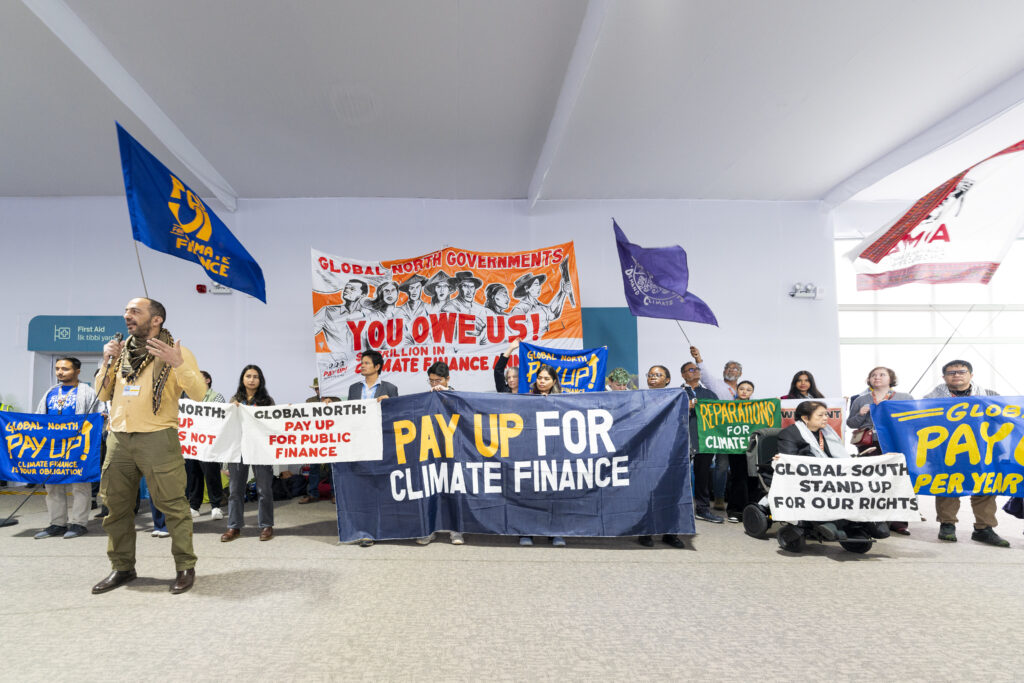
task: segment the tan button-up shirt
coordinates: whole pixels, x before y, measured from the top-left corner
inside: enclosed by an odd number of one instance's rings
[[[155,360],[147,365],[134,383],[139,387],[139,395],[125,395],[126,381],[119,371],[120,366],[115,358],[106,374],[109,378],[104,389],[100,391],[104,376],[98,374],[94,386],[101,401],[110,401],[109,422],[110,431],[128,433],[157,431],[178,426],[178,400],[183,390],[191,400],[202,401],[207,391],[205,380],[201,374],[194,355],[182,345],[183,364],[177,368],[171,368],[164,386],[159,410],[155,415],[152,408],[153,385]]]

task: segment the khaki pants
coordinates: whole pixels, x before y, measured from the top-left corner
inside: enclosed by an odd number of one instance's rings
[[[165,515],[167,528],[171,535],[171,546],[177,571],[194,568],[197,559],[193,549],[193,524],[185,492],[186,474],[176,429],[166,429],[155,432],[124,433],[111,431],[107,440],[107,455],[102,470],[100,492],[110,512],[104,519],[103,526],[108,535],[108,556],[114,570],[123,571],[134,569],[136,537],[134,509],[141,477],[145,476],[153,503]]]
[[[86,526],[91,503],[91,482],[80,482],[69,484],[46,484],[46,503],[49,515],[49,524],[58,526],[66,527],[69,523],[80,526]],[[69,515],[68,496],[71,492],[72,502]]]
[[[997,507],[996,496],[992,495],[972,496],[970,498],[975,520],[974,527],[980,529],[987,527],[993,527],[997,526],[996,513]],[[961,502],[960,497],[943,497],[935,496],[935,503],[938,523],[958,523],[957,515]]]

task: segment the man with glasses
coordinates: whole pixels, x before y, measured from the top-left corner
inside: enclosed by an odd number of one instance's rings
[[[696,399],[718,399],[717,395],[701,382],[701,369],[692,361],[682,364],[683,388],[689,397],[689,426],[690,448],[694,474],[694,509],[696,518],[707,522],[719,524],[724,522],[723,518],[711,512],[711,466],[714,454],[698,452],[697,418],[695,408]]]
[[[704,375],[706,368],[703,362],[701,354],[697,347],[691,345],[690,353],[701,372],[704,384],[714,392],[720,400],[734,400],[737,395],[737,386],[743,371],[742,366],[738,361],[732,360],[727,361],[723,369],[721,381],[710,374]]]
[[[944,382],[933,389],[924,398],[946,398],[976,396],[995,396],[997,392],[983,388],[973,382],[973,366],[966,360],[954,360],[945,364],[942,369]],[[975,495],[970,497],[975,520],[972,540],[1000,547],[1009,547],[1009,542],[999,536],[992,528],[997,525],[996,514],[996,495]],[[936,515],[940,524],[938,538],[943,541],[956,542],[956,533],[957,513],[960,507],[960,498],[935,496]]]
[[[700,371],[701,375],[706,386],[714,392],[720,400],[736,400],[738,383],[742,375],[742,366],[738,361],[730,360],[726,362],[720,380],[707,371],[698,348],[691,345],[689,350]],[[723,510],[727,508],[725,497],[727,485],[729,478],[729,467],[730,457],[726,454],[715,454],[712,487],[714,495],[713,509]],[[737,515],[729,515],[729,522],[741,522]]]

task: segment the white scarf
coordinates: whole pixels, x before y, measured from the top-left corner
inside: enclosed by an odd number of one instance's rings
[[[850,457],[841,439],[831,426],[826,424],[820,432],[823,436],[832,458],[839,458]],[[814,457],[823,458],[830,456],[820,447],[817,436],[812,433],[803,420],[798,420],[795,424],[802,437],[810,447]]]

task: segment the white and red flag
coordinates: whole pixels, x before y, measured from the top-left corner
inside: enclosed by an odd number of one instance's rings
[[[948,283],[988,283],[1024,224],[1024,141],[1021,141],[964,170],[918,200],[906,213],[865,239],[847,255],[855,264],[858,290],[877,290],[913,283],[937,284]]]

